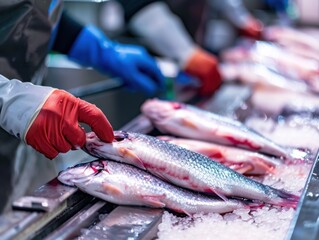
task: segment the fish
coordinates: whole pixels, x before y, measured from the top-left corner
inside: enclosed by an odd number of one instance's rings
[[[216,198],[209,197],[205,195],[175,186],[156,177],[147,172],[130,165],[116,162],[111,160],[99,160],[89,162],[76,165],[60,172],[58,176],[59,181],[66,185],[78,187],[82,191],[91,195],[112,203],[120,205],[124,205],[143,206],[155,208],[164,208],[191,216],[196,213],[225,213],[242,208],[250,208],[249,204],[254,205],[254,203],[247,204],[241,201],[234,199],[230,199],[226,201]]]
[[[291,158],[290,153],[286,148],[277,144],[254,130],[249,128],[239,121],[203,110],[191,105],[178,102],[155,99],[149,99],[142,104],[141,110],[144,115],[151,120],[157,129],[163,133],[168,133],[180,137],[184,137],[199,140],[234,146],[247,149],[253,151],[260,152],[275,156],[283,159],[287,158]]]
[[[270,116],[276,116],[280,115],[285,108],[296,109],[296,111],[300,111],[301,113],[304,111],[312,111],[318,108],[319,104],[319,96],[312,93],[300,93],[288,91],[284,91],[277,89],[276,90],[272,89],[258,88],[254,92],[250,99],[249,105],[250,103],[253,108],[265,113]],[[266,100],[271,99],[271,102]]]
[[[114,131],[114,141],[111,143],[106,143],[101,141],[94,132],[87,133],[84,150],[93,156],[100,158],[104,158],[133,165],[141,169],[145,170],[167,182],[195,191],[217,196],[226,201],[228,197],[237,197],[246,199],[257,200],[280,206],[295,207],[298,202],[299,197],[284,191],[276,189],[253,180],[215,161],[203,155],[159,139],[152,136],[134,132]]]
[[[254,87],[254,89],[262,87],[266,88],[277,89],[281,89],[287,91],[299,92],[306,93],[312,91],[316,92],[316,89],[311,88],[307,83],[303,81],[290,78],[282,75],[261,64],[253,63],[223,63],[220,68],[224,81],[232,82],[237,81]]]
[[[262,175],[272,173],[277,166],[282,164],[281,160],[256,152],[249,151],[244,149],[237,148],[213,143],[197,140],[182,138],[178,138],[170,136],[156,136],[160,139],[177,145],[192,151],[200,153],[214,160],[242,174],[249,175]]]
[[[319,61],[319,46],[317,38],[308,33],[295,29],[287,27],[281,26],[268,26],[263,33],[264,35],[263,37],[267,40],[275,42],[293,52],[309,58],[312,58]]]
[[[241,63],[245,62],[252,63],[257,63],[265,66],[282,75],[293,79],[297,79],[302,80],[314,87],[315,83],[319,80],[319,72],[318,61],[315,59],[309,58],[293,53],[289,49],[283,48],[274,43],[263,41],[255,41],[249,48],[245,48],[241,46],[237,46],[233,48],[226,50],[220,55],[224,62]]]

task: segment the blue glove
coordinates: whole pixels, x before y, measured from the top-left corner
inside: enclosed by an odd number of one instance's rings
[[[163,91],[165,85],[164,78],[156,63],[143,47],[132,45],[127,45],[116,43],[108,39],[100,30],[93,26],[86,26],[80,33],[68,54],[69,58],[85,66],[90,66],[105,74],[111,74],[121,78],[128,87],[133,90],[140,90],[149,95],[153,95],[158,91]]]
[[[277,12],[285,12],[287,9],[289,4],[289,0],[265,0],[266,4],[268,4],[268,6],[272,8]]]

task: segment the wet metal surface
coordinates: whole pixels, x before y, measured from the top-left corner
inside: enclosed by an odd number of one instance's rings
[[[57,179],[54,179],[36,190],[32,196],[24,196],[13,203],[13,209],[12,211],[0,216],[0,239],[30,239],[36,235],[41,233],[44,228],[51,229],[58,225],[80,209],[88,204],[93,198],[93,197],[79,191],[75,188],[65,186],[59,183]]]
[[[100,222],[89,230],[84,231],[80,239],[128,239],[132,240],[139,239],[151,239],[156,236],[158,224],[161,222],[161,218],[163,210],[147,208],[139,207],[131,207],[119,206],[107,216],[102,218]]]
[[[296,212],[295,217],[291,223],[289,231],[287,235],[287,239],[296,240],[302,240],[306,239],[309,240],[315,240],[319,239],[319,160],[318,155],[309,174],[303,193],[301,200]]]

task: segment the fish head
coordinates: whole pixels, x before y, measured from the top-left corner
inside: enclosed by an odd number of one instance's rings
[[[120,160],[121,155],[118,150],[122,147],[129,147],[127,146],[131,144],[130,143],[128,136],[124,131],[114,131],[114,137],[113,142],[109,143],[104,142],[100,140],[94,132],[87,133],[86,136],[86,143],[83,149],[85,151],[91,155],[102,159],[109,158],[115,160]]]
[[[72,167],[70,167],[60,172],[57,178],[61,182],[66,185],[71,186],[75,186],[76,183],[89,181],[91,177],[101,172],[106,167],[104,161],[100,160],[95,160],[95,161],[78,164]]]
[[[137,133],[131,133],[123,131],[114,131],[114,139],[112,143],[106,143],[101,141],[95,134],[96,133],[91,133],[87,134],[87,138],[85,147],[85,151],[94,156],[103,159],[109,159],[134,165],[143,168],[141,161],[138,156],[139,138]]]
[[[184,108],[184,104],[177,102],[160,100],[158,99],[150,99],[145,101],[141,107],[141,109],[142,113],[155,122],[160,121],[169,117],[177,110],[183,108]]]

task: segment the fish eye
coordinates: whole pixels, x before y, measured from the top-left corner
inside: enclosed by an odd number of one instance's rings
[[[91,168],[95,173],[100,171],[104,169],[104,165],[102,161],[94,161],[90,163],[90,166]]]
[[[123,141],[123,140],[128,138],[128,133],[123,131],[116,133],[114,137],[115,140],[118,141]]]

